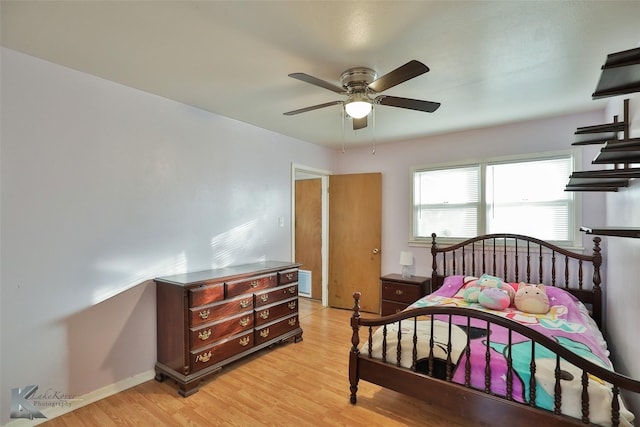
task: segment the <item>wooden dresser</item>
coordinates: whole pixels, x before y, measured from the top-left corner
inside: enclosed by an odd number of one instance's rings
[[[393,314],[403,310],[409,305],[430,292],[430,279],[425,277],[415,276],[404,278],[399,274],[389,274],[380,278],[381,282],[381,293],[382,297],[381,306],[381,316]]]
[[[180,394],[186,397],[198,391],[200,383],[206,377],[217,372],[225,365],[273,344],[287,340],[300,341],[303,333],[298,320],[298,268],[300,264],[275,261],[263,262],[156,278],[157,302],[157,347],[156,380],[163,381],[167,376],[178,382]]]

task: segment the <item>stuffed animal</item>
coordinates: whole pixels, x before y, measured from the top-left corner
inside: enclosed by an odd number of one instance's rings
[[[529,285],[521,282],[518,287],[518,291],[516,292],[514,301],[517,309],[523,312],[535,314],[544,314],[548,312],[550,307],[548,298],[544,284],[534,285]]]
[[[467,302],[478,302],[478,298],[481,291],[486,288],[495,288],[499,287],[502,283],[502,279],[498,277],[491,276],[484,274],[480,278],[472,277],[465,277],[464,281],[464,285],[465,289],[463,293],[463,299]]]
[[[488,308],[501,310],[506,308],[512,303],[515,296],[515,291],[511,285],[503,282],[501,278],[484,274],[479,279],[471,278],[465,278],[465,289],[463,293],[463,299],[467,302],[477,302]],[[491,289],[496,289],[502,292],[500,294],[493,292],[487,295],[481,300],[479,295]],[[503,299],[506,294],[507,300]]]
[[[478,301],[480,305],[486,308],[494,310],[503,310],[507,308],[511,303],[511,299],[507,291],[502,289],[496,288],[485,288],[479,293],[478,297]]]
[[[505,291],[509,296],[509,305],[513,302],[516,292],[510,284],[503,282],[501,278],[495,276],[491,276],[487,274],[483,274],[480,278],[470,277],[465,277],[464,282],[465,289],[462,296],[463,299],[468,302],[478,302],[478,297],[481,291],[491,288],[496,288]]]

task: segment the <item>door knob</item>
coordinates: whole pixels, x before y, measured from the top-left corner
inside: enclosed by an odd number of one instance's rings
[[[381,251],[377,248],[374,248],[373,250],[373,254],[377,254]]]

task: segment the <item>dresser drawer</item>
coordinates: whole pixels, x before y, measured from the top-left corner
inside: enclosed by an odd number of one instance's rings
[[[248,293],[251,293],[258,290],[275,287],[277,284],[277,278],[276,274],[272,274],[272,275],[257,277],[240,281],[230,282],[225,285],[226,291],[226,297],[228,298]]]
[[[253,309],[253,295],[243,295],[235,298],[203,306],[191,308],[189,309],[190,325],[192,327],[215,321],[225,317],[232,316]]]
[[[394,300],[400,302],[413,303],[423,296],[421,287],[414,285],[389,281],[382,281],[382,299]]]
[[[189,307],[195,307],[200,306],[223,300],[224,298],[224,283],[218,283],[211,285],[204,285],[200,287],[191,289],[189,291]]]
[[[193,350],[190,353],[192,372],[194,372],[223,361],[228,358],[247,350],[254,346],[253,330],[248,332],[242,333],[217,342],[203,349]]]
[[[278,273],[278,282],[280,285],[285,284],[296,282],[298,281],[298,269],[291,269],[293,270],[289,270],[283,271]]]
[[[298,292],[298,286],[296,282],[295,284],[291,284],[280,286],[271,290],[267,290],[259,291],[254,294],[255,296],[254,306],[259,307],[277,302],[292,297],[297,296]]]
[[[410,305],[406,303],[401,303],[393,301],[383,300],[381,306],[382,304],[382,316],[385,316],[397,313],[403,310]]]
[[[229,336],[253,329],[254,320],[253,311],[248,311],[236,316],[219,320],[199,327],[190,329],[190,348],[193,350],[205,346]]]
[[[255,346],[278,337],[279,336],[295,329],[299,326],[297,313],[293,315],[271,323],[267,324],[255,329]]]
[[[263,307],[255,310],[255,323],[256,327],[270,322],[276,320],[281,317],[290,315],[297,312],[298,308],[297,296],[283,302]]]

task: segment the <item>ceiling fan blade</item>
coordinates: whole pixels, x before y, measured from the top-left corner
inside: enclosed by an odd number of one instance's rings
[[[334,101],[326,103],[312,106],[300,109],[287,112],[286,112],[282,114],[287,115],[289,116],[298,114],[314,110],[331,106],[341,104],[343,104],[343,101]]]
[[[399,84],[425,73],[429,71],[428,67],[422,63],[416,60],[413,60],[386,74],[377,79],[368,85],[368,88],[375,92],[379,93]]]
[[[374,99],[374,103],[377,104],[421,111],[430,113],[436,111],[440,107],[441,103],[421,100],[389,96],[381,95]]]
[[[302,81],[308,83],[327,89],[340,94],[347,94],[344,88],[338,86],[323,80],[304,73],[293,73],[288,75],[288,76]]]
[[[361,129],[367,127],[367,116],[364,117],[359,119],[355,118],[353,118],[353,130],[356,130]]]

